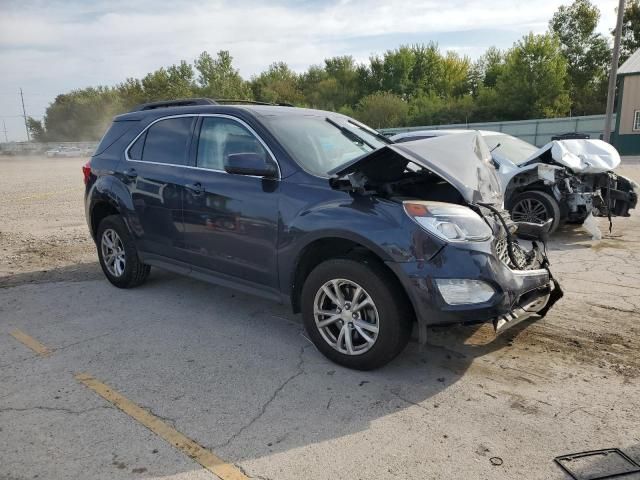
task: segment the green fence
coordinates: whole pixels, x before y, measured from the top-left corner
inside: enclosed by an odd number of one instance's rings
[[[485,130],[502,132],[522,139],[537,146],[542,146],[551,141],[551,136],[567,133],[584,133],[595,139],[601,138],[605,123],[605,115],[594,115],[547,119],[537,119],[517,121],[438,125],[411,127],[380,129],[382,133],[389,135],[406,132],[420,130],[461,129]],[[612,123],[612,129],[615,125],[615,114]]]

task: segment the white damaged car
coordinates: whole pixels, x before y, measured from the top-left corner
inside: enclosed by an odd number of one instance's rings
[[[629,216],[629,210],[636,207],[640,187],[633,180],[617,174],[613,171],[620,163],[620,157],[616,149],[609,144],[600,140],[582,139],[573,139],[553,141],[540,148],[507,134],[490,131],[479,131],[491,151],[494,166],[497,170],[505,200],[505,205],[510,212],[513,220],[517,222],[544,223],[552,219],[550,233],[566,222],[583,223],[589,215],[610,217],[615,216]],[[395,142],[400,143],[465,132],[469,130],[423,130],[398,134],[390,138]]]

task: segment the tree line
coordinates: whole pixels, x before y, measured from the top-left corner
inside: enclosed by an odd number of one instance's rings
[[[611,48],[609,39],[596,31],[600,15],[599,9],[587,0],[575,0],[572,4],[559,7],[551,19],[547,33],[525,35],[508,50],[491,47],[475,62],[452,51],[443,51],[434,43],[401,46],[370,58],[368,63],[359,64],[350,55],[325,59],[323,64],[310,66],[304,73],[296,73],[284,62],[273,63],[264,71],[245,81],[238,72],[228,51],[220,51],[214,56],[205,51],[191,63],[185,61],[153,71],[140,79],[130,78],[115,86],[90,87],[58,95],[48,108],[42,122],[29,117],[28,126],[35,141],[75,141],[100,139],[113,116],[129,110],[138,104],[165,99],[208,97],[216,99],[238,99],[287,104],[337,111],[355,117],[375,128],[537,118],[604,113]],[[631,0],[625,10],[621,62],[640,47],[640,0]]]

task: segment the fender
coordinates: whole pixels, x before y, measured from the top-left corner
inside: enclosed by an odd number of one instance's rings
[[[84,204],[86,205],[85,212],[87,220],[92,236],[95,236],[92,220],[95,207],[100,204],[105,203],[109,205],[121,215],[132,236],[137,237],[135,225],[139,224],[128,188],[123,183],[120,179],[113,175],[108,176],[100,176],[88,191],[87,196],[89,200]]]
[[[416,261],[416,253],[424,254],[426,250],[429,257],[439,251],[442,245],[417,226],[404,212],[402,205],[396,202],[368,196],[350,195],[343,192],[332,192],[324,190],[334,197],[310,209],[300,211],[290,219],[284,218],[282,223],[290,227],[280,232],[278,255],[279,283],[281,291],[284,295],[289,295],[294,281],[294,276],[300,261],[310,245],[317,240],[340,239],[351,241],[367,249],[385,263],[396,263]],[[374,203],[377,215],[370,215]],[[404,231],[407,235],[398,235]]]

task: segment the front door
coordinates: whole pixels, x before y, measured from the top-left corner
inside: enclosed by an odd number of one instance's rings
[[[238,119],[227,116],[203,116],[197,126],[196,169],[188,169],[188,178],[184,192],[184,243],[194,265],[242,280],[277,289],[277,272],[276,245],[277,240],[279,180],[225,173],[224,168],[224,158],[230,154],[251,152],[264,156],[265,160],[275,161],[265,145],[248,125]]]

